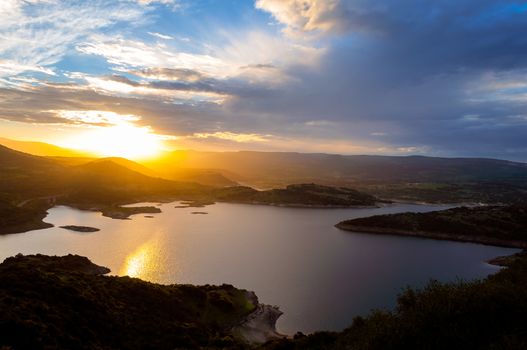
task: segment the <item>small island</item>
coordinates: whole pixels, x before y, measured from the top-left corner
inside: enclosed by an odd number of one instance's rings
[[[425,213],[405,213],[374,216],[343,221],[337,224],[337,228],[348,231],[381,234],[387,234],[428,238],[434,239],[459,241],[526,249],[527,245],[527,206],[516,205],[508,206],[494,206],[462,207]]]
[[[60,228],[78,232],[86,232],[84,233],[95,232],[100,231],[100,229],[92,227],[86,226],[68,225],[64,225],[66,226],[60,226]]]

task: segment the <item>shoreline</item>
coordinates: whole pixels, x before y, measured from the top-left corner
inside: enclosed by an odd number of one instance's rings
[[[247,292],[246,297],[249,302],[256,306],[255,310],[249,314],[237,325],[231,328],[232,334],[246,343],[250,345],[262,344],[268,341],[287,338],[287,336],[277,332],[276,327],[276,323],[278,319],[283,313],[278,306],[273,306],[259,303],[258,298],[254,292]]]
[[[480,236],[458,235],[453,235],[448,233],[442,232],[415,231],[395,229],[390,229],[379,227],[375,227],[352,225],[341,223],[339,223],[334,226],[342,230],[351,232],[373,234],[388,235],[429,239],[460,242],[481,244],[485,245],[509,248],[527,249],[527,242],[506,240],[499,239]]]
[[[53,224],[44,221],[48,214],[47,210],[59,206],[64,206],[83,211],[100,212],[102,216],[120,220],[130,220],[132,215],[145,214],[155,214],[163,212],[155,206],[129,207],[126,206],[149,202],[153,202],[167,204],[178,202],[187,202],[192,204],[181,205],[181,208],[200,208],[218,203],[268,206],[282,208],[315,209],[370,209],[381,208],[383,205],[367,206],[346,206],[328,205],[292,204],[269,203],[263,202],[225,201],[218,201],[214,202],[173,198],[167,199],[166,197],[161,200],[145,199],[138,200],[112,206],[102,206],[95,204],[55,203],[48,205],[38,218],[35,217],[28,221],[20,224],[0,227],[0,235],[4,235],[22,233],[55,227]],[[30,199],[25,202],[32,201],[36,199]],[[193,205],[197,203],[200,205]]]
[[[5,235],[30,232],[55,227],[55,225],[44,221],[48,214],[47,210],[61,205],[75,209],[96,212],[100,212],[102,216],[120,220],[130,220],[132,215],[143,214],[161,213],[162,211],[156,206],[126,207],[128,206],[148,202],[157,202],[165,204],[170,204],[176,202],[200,203],[200,201],[183,199],[165,198],[161,201],[141,200],[120,204],[114,207],[102,207],[94,206],[56,203],[47,206],[46,210],[42,217],[22,224],[14,225],[0,228],[0,236]],[[503,240],[479,236],[457,235],[441,232],[432,232],[389,229],[378,227],[361,226],[339,223],[333,226],[344,231],[361,233],[387,235],[458,242],[480,244],[499,247],[523,249],[527,249],[527,242]],[[381,205],[369,206],[340,206],[330,205],[326,206],[303,204],[285,204],[258,202],[246,202],[216,201],[215,203],[207,202],[206,205],[212,205],[218,203],[269,206],[280,208],[319,209],[373,209],[402,204],[406,204],[440,206],[451,205],[456,208],[469,203],[453,203],[449,204],[406,202],[402,201],[395,201],[391,203],[377,203]],[[491,265],[502,266],[492,261],[502,257],[497,257],[488,261]],[[486,206],[484,205],[471,203],[474,206]],[[190,208],[195,207],[187,204],[185,207]]]

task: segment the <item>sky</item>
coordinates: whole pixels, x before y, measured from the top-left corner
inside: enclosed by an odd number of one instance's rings
[[[172,149],[290,151],[353,154],[422,155],[456,157],[491,157],[527,162],[527,1],[498,0],[174,0],[0,0],[0,136],[24,140],[38,140],[75,148],[98,150],[136,147],[136,154],[149,147]]]

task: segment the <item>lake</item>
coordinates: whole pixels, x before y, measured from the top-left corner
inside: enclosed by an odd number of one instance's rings
[[[135,214],[131,220],[116,220],[104,217],[100,213],[78,210],[62,206],[51,208],[45,221],[57,225],[80,225],[101,228],[100,232],[82,233],[65,230],[57,227],[19,234],[0,236],[0,260],[18,253],[29,254],[39,253],[51,255],[78,254],[89,257],[95,263],[109,267],[115,275],[128,275],[159,283],[219,284],[228,283],[237,287],[255,291],[261,302],[279,306],[284,313],[277,325],[279,331],[290,335],[299,330],[306,333],[318,330],[340,330],[349,325],[354,316],[368,313],[373,308],[390,308],[394,306],[397,294],[406,286],[421,287],[431,279],[447,281],[482,278],[499,270],[484,261],[497,256],[511,254],[519,250],[473,244],[412,238],[353,233],[338,230],[332,226],[345,219],[381,214],[410,211],[421,212],[444,209],[440,206],[399,204],[373,209],[306,209],[220,203],[202,208],[173,208],[179,203],[151,204],[159,206],[163,212],[150,218]],[[191,214],[197,211],[209,214]]]

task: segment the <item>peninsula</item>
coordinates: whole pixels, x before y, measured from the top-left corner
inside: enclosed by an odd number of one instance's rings
[[[478,243],[489,245],[527,249],[527,206],[521,205],[511,205],[507,206],[492,206],[462,207],[426,213],[405,213],[374,216],[343,221],[335,226],[341,230],[378,234],[387,234],[428,238],[435,239]]]

